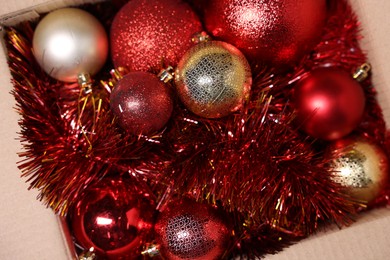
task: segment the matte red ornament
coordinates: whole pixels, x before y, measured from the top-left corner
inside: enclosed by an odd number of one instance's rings
[[[160,252],[165,259],[176,260],[186,259],[201,260],[207,260],[220,259],[225,250],[227,249],[231,230],[226,220],[226,216],[221,215],[221,212],[207,204],[203,204],[187,199],[171,201],[164,210],[160,214],[155,226],[156,240],[160,248]]]
[[[146,241],[146,237],[152,229],[153,218],[155,207],[154,201],[150,199],[149,194],[145,193],[132,184],[120,179],[106,179],[87,189],[80,200],[76,205],[71,216],[71,224],[73,229],[73,233],[78,243],[86,249],[94,247],[97,254],[104,259],[133,259],[139,256],[143,246]]]
[[[270,0],[209,0],[204,9],[205,24],[207,29],[214,37],[230,43],[242,50],[249,60],[254,61],[263,61],[270,62],[276,65],[290,64],[298,60],[316,44],[322,32],[326,17],[327,9],[325,0],[282,0],[278,1]]]
[[[160,129],[168,122],[172,113],[173,107],[172,93],[168,87],[156,76],[150,73],[144,72],[131,72],[119,81],[112,91],[110,98],[110,103],[111,109],[118,118],[121,125],[127,132],[134,134],[146,134],[151,133]]]
[[[341,138],[349,134],[358,126],[362,119],[365,106],[365,95],[363,90],[359,83],[353,79],[351,75],[339,68],[320,68],[310,72],[308,76],[302,79],[295,88],[294,93],[294,105],[297,112],[297,117],[304,131],[311,136],[326,140],[333,140]]]
[[[110,38],[112,59],[116,67],[124,66],[131,70],[142,71],[147,71],[153,69],[160,69],[163,61],[171,66],[175,66],[180,58],[192,45],[192,39],[195,34],[202,31],[202,27],[198,17],[193,11],[188,4],[180,0],[132,0],[123,7],[116,15],[112,25]]]

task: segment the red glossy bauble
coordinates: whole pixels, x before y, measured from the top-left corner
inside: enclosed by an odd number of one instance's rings
[[[149,134],[162,128],[168,121],[172,113],[173,107],[173,103],[172,94],[169,88],[165,85],[153,74],[145,72],[131,72],[120,80],[114,88],[110,97],[110,105],[111,109],[118,118],[121,125],[128,132],[136,135],[141,134]]]
[[[311,136],[326,140],[334,140],[345,136],[352,132],[360,123],[364,112],[365,104],[365,96],[362,88],[358,82],[353,79],[351,75],[339,68],[320,68],[313,71],[306,77],[299,81],[294,91],[294,105],[297,112],[297,117],[305,132]]]
[[[270,0],[209,0],[204,9],[205,24],[207,29],[214,37],[230,43],[241,49],[250,61],[268,62],[277,65],[291,65],[305,54],[316,44],[320,37],[325,22],[327,10],[326,4],[326,0],[282,0],[278,1]]]
[[[147,71],[151,69],[160,69],[163,61],[168,65],[175,66],[181,57],[192,45],[192,39],[195,34],[202,31],[202,27],[198,17],[193,11],[188,4],[180,0],[131,0],[116,15],[113,22],[110,35],[112,59],[116,67],[124,66],[131,70],[142,71]]]
[[[188,199],[171,201],[166,208],[161,212],[155,226],[156,240],[160,247],[160,252],[165,259],[176,260],[188,259],[197,260],[206,260],[221,259],[221,256],[227,248],[229,241],[231,230],[225,217],[218,211],[209,205],[198,203]]]
[[[149,196],[132,184],[120,179],[108,179],[102,181],[86,190],[76,205],[71,215],[71,224],[73,229],[73,233],[78,243],[86,249],[93,247],[98,256],[104,259],[133,259],[139,256],[146,239],[153,226],[153,218],[155,207],[154,203]]]

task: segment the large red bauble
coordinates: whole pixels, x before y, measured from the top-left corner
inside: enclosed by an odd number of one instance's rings
[[[82,246],[87,249],[94,247],[96,253],[103,259],[133,259],[139,256],[146,239],[153,226],[153,218],[155,205],[147,193],[143,193],[138,187],[119,179],[103,180],[85,191],[73,210],[71,217],[71,224],[73,229],[73,233],[78,243]]]
[[[334,140],[345,136],[352,132],[358,125],[361,121],[364,112],[365,104],[365,97],[363,89],[358,82],[354,80],[350,74],[338,68],[320,68],[310,72],[308,76],[299,81],[294,91],[294,105],[297,112],[297,117],[305,132],[314,137],[327,140]]]
[[[231,229],[225,217],[218,211],[209,205],[198,203],[188,199],[171,201],[166,208],[161,212],[155,225],[156,241],[160,247],[159,250],[164,259],[177,260],[189,259],[196,260],[208,260],[221,259],[221,256],[228,247]]]
[[[207,29],[214,37],[230,43],[241,49],[250,61],[270,62],[275,65],[287,65],[296,61],[311,49],[319,39],[325,22],[327,10],[326,4],[326,0],[281,0],[277,1],[273,0],[209,0],[204,9],[205,24]]]
[[[192,39],[195,34],[202,31],[202,27],[198,17],[193,11],[188,4],[180,0],[131,0],[117,13],[112,24],[110,36],[112,59],[116,68],[122,66],[131,70],[142,71],[147,71],[153,69],[160,69],[163,61],[168,65],[175,66],[180,58],[192,45]]]
[[[169,88],[165,85],[153,74],[145,72],[130,72],[116,84],[112,92],[110,98],[110,105],[111,109],[118,118],[121,125],[128,132],[136,135],[141,134],[149,134],[162,128],[168,121],[172,113],[173,107],[173,103],[172,94]]]

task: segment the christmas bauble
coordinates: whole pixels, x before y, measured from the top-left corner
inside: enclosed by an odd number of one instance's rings
[[[276,65],[290,64],[300,58],[312,48],[317,42],[321,34],[327,13],[326,0],[282,0],[278,1],[270,0],[209,0],[204,9],[205,24],[207,29],[214,37],[230,43],[242,50],[247,57],[252,61],[257,60],[270,62]]]
[[[40,21],[34,33],[33,40],[33,52],[37,61],[45,72],[55,79],[66,82],[77,82],[79,74],[87,74],[94,75],[101,69],[106,60],[108,52],[108,42],[107,35],[103,27],[97,19],[90,14],[82,10],[74,8],[65,8],[51,12]]]
[[[365,104],[365,96],[362,88],[358,82],[353,79],[351,75],[339,68],[320,68],[310,72],[307,76],[300,80],[294,90],[294,105],[297,112],[297,118],[303,129],[306,133],[314,137],[326,140],[333,140],[341,138],[352,132],[360,123],[364,112]]]
[[[160,214],[155,226],[156,240],[160,247],[160,252],[164,259],[177,260],[187,259],[198,260],[206,260],[221,259],[221,256],[227,248],[229,241],[230,228],[226,220],[220,212],[208,205],[195,202],[187,199],[177,200],[170,203]]]
[[[175,66],[180,58],[192,45],[191,41],[194,34],[202,31],[202,27],[198,18],[186,2],[179,0],[131,0],[116,14],[111,29],[111,47],[112,59],[116,67],[127,67],[131,70],[142,71],[147,71],[151,69],[160,69],[163,61],[168,65]]]
[[[333,159],[330,166],[334,174],[333,178],[335,182],[339,183],[343,186],[346,187],[350,195],[363,202],[368,203],[374,200],[385,187],[388,177],[389,164],[388,159],[384,151],[377,145],[367,140],[355,138],[337,140],[330,148],[330,153]]]
[[[81,196],[81,198],[77,203],[71,215],[71,224],[73,229],[73,233],[78,243],[83,247],[87,249],[93,247],[97,255],[103,259],[133,259],[140,255],[140,252],[152,227],[155,206],[148,193],[143,193],[137,186],[120,179],[105,179],[87,189]]]
[[[179,63],[175,73],[175,79],[178,95],[186,107],[194,113],[200,116],[208,118],[219,118],[227,115],[239,109],[248,97],[250,92],[252,82],[251,71],[248,62],[240,51],[236,48],[228,43],[215,41],[203,42],[191,48],[182,58]]]
[[[134,134],[149,134],[162,128],[168,121],[172,113],[173,107],[173,103],[172,94],[169,88],[165,85],[153,74],[145,72],[130,72],[118,82],[112,91],[110,98],[110,105],[111,109],[118,118],[121,125],[127,132]]]

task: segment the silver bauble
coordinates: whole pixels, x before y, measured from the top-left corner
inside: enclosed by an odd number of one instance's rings
[[[65,8],[51,12],[40,21],[34,33],[33,42],[33,51],[36,59],[44,71],[54,78],[61,81],[68,82],[76,82],[79,74],[85,74],[95,75],[101,69],[106,60],[108,52],[108,41],[106,32],[100,22],[92,15],[82,10],[74,8]]]

